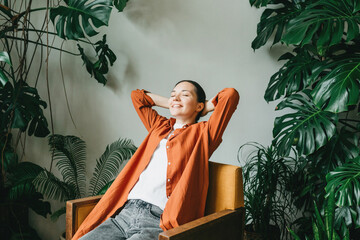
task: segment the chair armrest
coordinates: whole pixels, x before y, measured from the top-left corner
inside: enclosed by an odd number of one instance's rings
[[[95,206],[100,199],[101,199],[102,195],[98,196],[96,196],[78,199],[66,201],[66,239],[69,240],[71,239],[77,230],[80,225]]]
[[[216,240],[220,239],[225,240],[234,240],[236,239],[243,240],[244,230],[245,212],[243,207],[234,210],[225,210],[212,214],[182,225],[164,232],[160,233],[159,240]]]

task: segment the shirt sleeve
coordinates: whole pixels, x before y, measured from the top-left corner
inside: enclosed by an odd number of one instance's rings
[[[208,121],[209,133],[211,140],[212,149],[215,150],[222,141],[222,136],[227,126],[230,119],[237,107],[240,97],[237,91],[233,88],[225,88],[216,95],[212,101],[215,107],[214,111],[210,117]]]
[[[140,90],[138,89],[131,92],[131,98],[135,109],[144,125],[147,130],[149,131],[158,120],[163,117],[161,116],[153,109],[152,108],[155,104],[151,97],[146,94],[148,91],[144,90]]]

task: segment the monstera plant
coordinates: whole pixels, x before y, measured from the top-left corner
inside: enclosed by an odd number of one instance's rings
[[[327,194],[325,190],[327,175],[331,185],[334,182],[341,182],[341,178],[334,180],[336,176],[351,175],[358,181],[359,171],[358,167],[360,118],[359,116],[360,76],[360,0],[249,0],[252,6],[265,8],[257,27],[257,35],[252,44],[252,48],[256,50],[269,42],[273,45],[280,44],[289,51],[278,59],[284,64],[278,71],[271,76],[264,97],[266,101],[279,101],[276,110],[288,109],[280,116],[275,119],[273,133],[274,141],[279,153],[286,156],[294,146],[300,158],[297,170],[291,182],[294,197],[298,208],[303,210],[305,219],[311,217],[313,213],[313,200],[321,207]],[[336,216],[345,220],[348,228],[355,229],[360,227],[360,217],[359,200],[360,185],[351,180],[352,184],[345,183],[337,190],[336,199]],[[299,219],[298,223],[311,223]],[[303,226],[299,229],[312,229]]]
[[[12,205],[22,205],[26,210],[30,208],[45,217],[50,211],[50,206],[48,202],[44,202],[42,194],[36,191],[33,182],[38,173],[42,172],[42,167],[22,160],[23,154],[18,155],[17,153],[26,134],[30,136],[41,137],[47,136],[53,128],[52,120],[49,126],[44,110],[49,106],[51,117],[51,97],[49,89],[49,75],[41,76],[41,70],[44,68],[48,69],[48,57],[51,52],[58,51],[62,54],[69,54],[82,59],[90,77],[94,77],[100,84],[106,84],[106,74],[117,58],[107,44],[105,35],[99,37],[100,29],[108,26],[113,7],[122,12],[128,0],[51,0],[43,1],[21,0],[0,0],[0,38],[2,45],[0,52],[0,155],[1,159],[0,188],[0,205],[3,218],[0,219],[1,230],[0,234],[7,239],[17,239],[18,235],[22,239],[26,236],[36,236],[32,230],[27,231],[28,227],[27,223],[19,220],[27,217],[15,217],[14,222],[17,224],[12,224],[6,216],[15,216]],[[78,46],[78,52],[65,49],[61,42],[65,41],[72,42]],[[40,96],[37,89],[41,84],[48,89],[48,97]],[[3,209],[7,209],[11,212],[3,215]],[[12,226],[21,226],[13,229]],[[57,37],[60,41],[54,41]]]

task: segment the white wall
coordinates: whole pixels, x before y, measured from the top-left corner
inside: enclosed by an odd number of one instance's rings
[[[210,160],[238,165],[237,152],[240,145],[250,141],[257,141],[265,145],[269,144],[272,138],[271,132],[275,115],[275,104],[267,104],[263,97],[269,78],[281,66],[276,61],[281,51],[265,47],[255,52],[251,48],[251,42],[255,36],[257,24],[262,11],[250,7],[248,0],[226,0],[222,1],[208,0],[183,0],[179,1],[161,0],[131,0],[123,14],[113,11],[109,28],[100,30],[108,34],[109,45],[119,58],[110,72],[108,84],[104,87],[89,77],[80,59],[69,55],[63,55],[62,59],[67,93],[76,128],[72,124],[66,105],[59,68],[59,56],[53,50],[50,61],[49,75],[53,109],[55,133],[66,135],[77,135],[86,141],[88,154],[87,173],[89,177],[94,168],[95,161],[103,152],[106,146],[120,137],[132,138],[138,146],[147,133],[132,107],[130,93],[132,89],[143,88],[168,97],[176,81],[183,79],[192,79],[198,81],[204,88],[209,98],[225,87],[234,87],[239,91],[241,98],[239,105],[223,137],[223,142]],[[26,160],[33,161],[49,169],[49,153],[46,139],[27,137],[26,144]],[[56,239],[65,228],[65,216],[54,223],[35,214],[31,214],[30,221],[43,239]],[[47,99],[46,87],[39,87],[42,98]],[[66,43],[65,48],[76,51],[76,46],[71,43]],[[45,74],[42,74],[39,86],[45,86]],[[162,114],[169,116],[166,111],[160,110]]]

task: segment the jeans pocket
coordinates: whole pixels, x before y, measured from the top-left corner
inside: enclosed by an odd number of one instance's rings
[[[153,205],[153,207],[152,205],[149,209],[149,211],[152,217],[155,217],[156,219],[160,219],[161,215],[163,211],[158,207]]]

